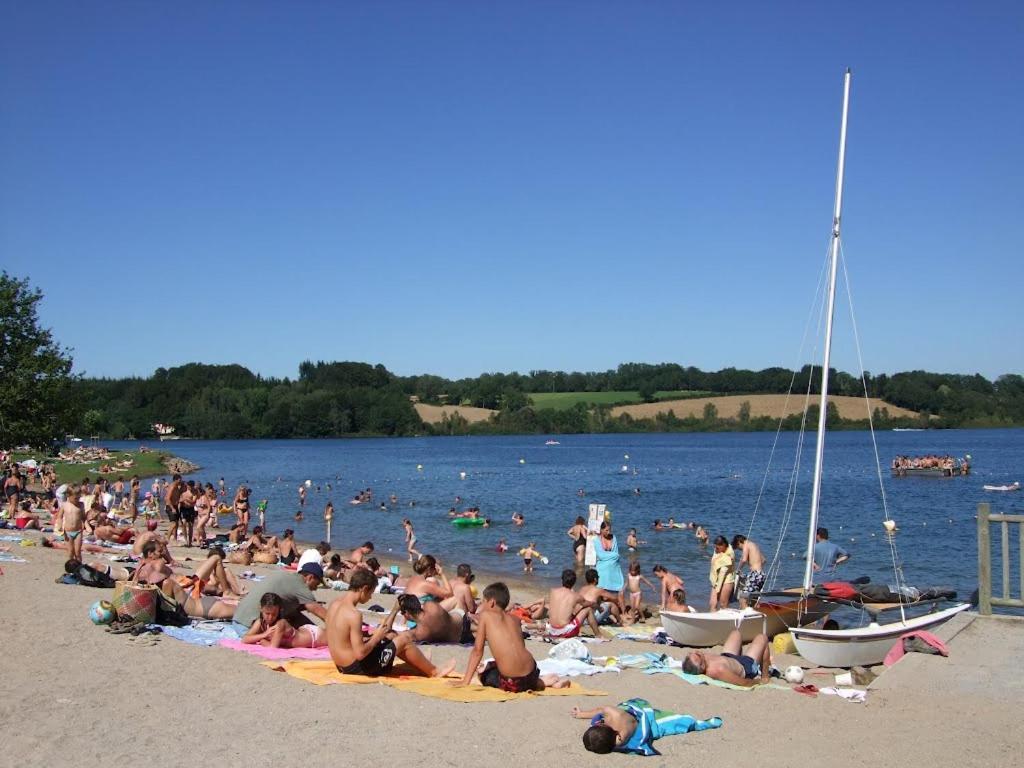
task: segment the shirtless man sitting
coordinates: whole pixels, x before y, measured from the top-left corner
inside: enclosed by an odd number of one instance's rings
[[[327,640],[332,660],[340,672],[378,677],[386,674],[391,668],[397,655],[424,675],[432,677],[444,677],[456,667],[454,659],[441,668],[434,666],[417,647],[411,634],[407,632],[396,634],[391,629],[398,610],[397,603],[387,617],[367,639],[362,634],[362,616],[357,607],[373,598],[378,578],[368,570],[358,570],[353,575],[347,592],[331,603],[327,611],[326,626]]]
[[[351,567],[356,565],[362,562],[364,558],[370,556],[374,551],[374,546],[372,542],[367,541],[362,545],[353,549],[346,563]]]
[[[663,565],[659,564],[654,566],[653,570],[653,574],[661,580],[661,595],[660,608],[663,610],[669,610],[668,605],[670,597],[675,590],[680,589],[684,589],[684,582],[680,577],[670,572]]]
[[[441,606],[447,611],[459,609],[468,615],[476,613],[477,605],[472,593],[471,584],[475,577],[469,565],[464,563],[458,565],[455,579],[450,582],[452,597],[443,600]]]
[[[742,642],[739,630],[733,630],[723,645],[723,651],[720,655],[699,650],[691,651],[684,660],[682,668],[683,673],[698,675],[703,674],[713,679],[740,686],[747,687],[768,682],[770,674],[770,642],[765,634],[757,635],[748,646],[746,656],[742,652]]]
[[[405,594],[398,597],[399,610],[407,621],[415,622],[415,627],[409,631],[416,641],[427,643],[456,643],[464,645],[473,643],[475,641],[470,614],[463,614],[461,619],[455,617],[436,602],[432,601],[421,602],[416,596]]]
[[[150,584],[159,586],[163,584],[168,577],[173,575],[173,571],[162,556],[156,543],[150,542],[143,548],[142,559],[138,567],[132,575],[131,582],[136,583]]]
[[[151,520],[147,522],[147,530],[137,535],[133,544],[133,554],[138,557],[142,557],[142,552],[145,545],[151,542],[156,543],[161,553],[161,556],[170,564],[175,564],[168,549],[166,540],[157,532],[158,524],[156,520]]]
[[[595,617],[598,624],[617,624],[621,623],[625,607],[622,601],[621,593],[613,593],[599,587],[599,575],[596,569],[589,568],[584,572],[585,584],[578,592],[581,596],[595,605]]]
[[[564,569],[561,578],[562,586],[551,590],[548,599],[548,622],[545,633],[550,637],[561,639],[576,637],[580,632],[583,621],[587,621],[597,639],[602,637],[593,609],[595,602],[587,599],[573,590],[576,580],[576,573],[570,569]]]
[[[450,681],[449,685],[458,686],[470,684],[477,673],[486,645],[495,659],[478,672],[480,684],[509,692],[542,691],[547,687],[560,688],[568,686],[568,680],[550,676],[541,677],[535,659],[526,648],[522,633],[519,619],[506,612],[510,599],[509,590],[504,583],[499,582],[489,585],[484,591],[479,617],[476,640],[461,681]]]
[[[738,534],[733,537],[731,544],[734,549],[741,550],[741,556],[737,563],[736,570],[739,575],[737,596],[740,608],[747,608],[752,593],[758,593],[763,589],[766,578],[764,571],[764,559],[761,549],[756,543],[744,536]],[[748,567],[747,572],[742,571],[744,564]]]

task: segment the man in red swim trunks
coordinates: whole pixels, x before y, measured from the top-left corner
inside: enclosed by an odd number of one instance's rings
[[[548,600],[548,624],[545,632],[549,637],[563,639],[577,637],[585,621],[590,626],[596,638],[602,638],[593,609],[596,603],[584,597],[573,589],[577,578],[575,571],[566,568],[562,573],[562,587],[551,589]]]

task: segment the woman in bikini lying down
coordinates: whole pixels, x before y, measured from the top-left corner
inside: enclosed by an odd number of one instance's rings
[[[323,630],[318,625],[308,624],[295,628],[285,619],[281,617],[283,602],[280,596],[273,592],[264,594],[261,600],[260,616],[254,621],[246,635],[242,638],[242,642],[249,644],[257,644],[269,647],[298,648],[324,647],[326,643]]]

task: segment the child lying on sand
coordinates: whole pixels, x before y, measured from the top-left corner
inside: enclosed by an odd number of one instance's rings
[[[590,710],[581,710],[574,706],[570,713],[574,718],[581,719],[591,718],[591,727],[583,734],[583,744],[588,751],[603,754],[618,751],[648,756],[659,754],[653,745],[654,741],[664,736],[718,728],[723,724],[721,718],[713,717],[707,720],[698,720],[692,717],[654,709],[645,699],[633,698],[621,703],[615,707],[601,707]]]

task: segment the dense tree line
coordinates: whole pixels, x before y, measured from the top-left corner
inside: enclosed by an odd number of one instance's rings
[[[535,408],[530,395],[551,392],[634,392],[649,401],[659,392],[736,395],[816,391],[817,377],[811,365],[794,372],[780,367],[756,371],[728,368],[713,373],[672,363],[658,364],[627,363],[603,372],[532,371],[528,373],[488,373],[455,381],[432,375],[398,377],[380,365],[354,362],[302,362],[296,380],[264,378],[241,366],[192,364],[156,371],[149,378],[84,378],[71,374],[73,359],[38,322],[37,306],[43,295],[26,281],[0,271],[0,449],[25,444],[42,447],[70,431],[106,437],[152,437],[155,423],[173,425],[178,436],[199,438],[328,437],[332,436],[491,433],[562,433],[656,431],[764,430],[776,427],[773,419],[752,417],[749,403],[742,404],[737,419],[722,419],[710,403],[700,416],[678,417],[671,411],[644,420],[612,415],[608,396],[598,406],[580,403],[569,409]],[[940,374],[918,371],[859,378],[833,370],[831,387],[834,394],[858,396],[864,393],[918,413],[916,417],[895,419],[883,407],[874,411],[875,425],[952,427],[1024,425],[1024,377],[1008,373],[992,382],[979,375]],[[415,402],[472,405],[498,411],[491,419],[470,425],[457,414],[437,425],[424,424],[413,407]],[[829,419],[832,428],[864,428],[867,421],[842,421],[834,413]],[[787,418],[786,429],[800,428],[801,416]]]
[[[425,430],[411,402],[394,376],[381,367],[360,363],[302,363],[297,380],[263,378],[240,366],[191,364],[168,369],[159,369],[148,379],[83,379],[79,384],[85,409],[82,427],[87,434],[150,436],[155,423],[174,425],[177,435],[200,438],[324,437],[359,434],[374,435],[405,435],[421,433]]]
[[[322,437],[348,435],[559,433],[666,431],[760,430],[776,428],[775,419],[750,416],[749,406],[735,419],[721,419],[711,406],[699,417],[679,417],[670,412],[645,420],[611,415],[611,407],[579,405],[563,410],[533,407],[529,398],[532,393],[554,391],[630,391],[648,393],[683,390],[733,395],[817,391],[817,375],[810,365],[796,372],[780,368],[752,371],[730,368],[714,373],[677,365],[623,364],[613,371],[582,373],[535,371],[528,374],[487,373],[472,379],[449,380],[433,375],[398,377],[380,365],[351,362],[308,362],[300,364],[297,380],[263,378],[241,366],[188,365],[158,370],[148,379],[84,379],[73,382],[83,407],[82,430],[88,434],[150,436],[154,422],[175,425],[178,435],[201,438]],[[891,418],[886,409],[875,410],[876,427],[929,426],[935,427],[1024,425],[1024,376],[1007,374],[992,382],[980,376],[914,372],[864,377],[871,396],[920,413],[918,418]],[[471,405],[499,411],[490,421],[471,424],[457,416],[436,425],[423,424],[415,410],[413,401]],[[834,394],[863,395],[862,380],[841,371],[831,377]],[[833,428],[865,428],[867,421],[836,419],[829,419]],[[783,427],[799,429],[800,417],[789,417]]]

